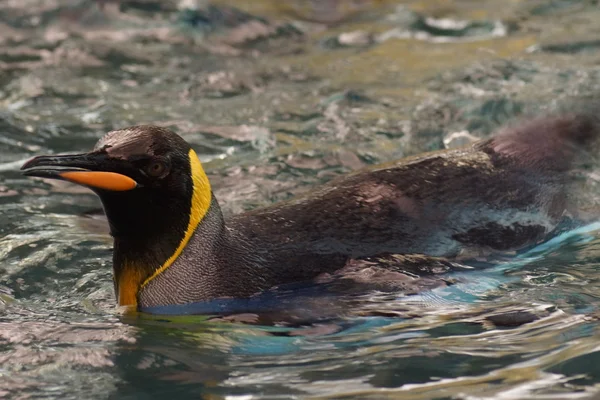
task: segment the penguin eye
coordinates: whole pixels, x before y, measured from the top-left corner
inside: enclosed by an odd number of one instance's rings
[[[145,170],[147,174],[148,175],[152,177],[160,177],[164,175],[167,171],[168,167],[167,166],[164,162],[157,160],[153,160],[146,166]]]

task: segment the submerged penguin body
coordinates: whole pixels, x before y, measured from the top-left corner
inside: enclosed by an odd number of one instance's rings
[[[107,134],[91,153],[76,156],[38,157],[24,165],[25,174],[74,181],[92,188],[101,198],[114,236],[114,267],[116,291],[120,304],[146,307],[190,303],[224,297],[247,297],[274,286],[313,279],[323,274],[331,274],[357,261],[397,255],[421,254],[430,257],[463,258],[496,251],[518,250],[542,241],[573,211],[569,193],[574,167],[587,155],[600,130],[600,125],[595,117],[573,115],[536,119],[499,132],[495,137],[464,149],[431,153],[363,170],[337,179],[301,197],[224,219],[197,157],[188,144],[171,131],[153,126],[136,126]],[[401,263],[392,268],[402,270]]]

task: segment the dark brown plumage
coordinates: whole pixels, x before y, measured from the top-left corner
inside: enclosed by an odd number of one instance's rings
[[[351,268],[356,276],[356,265],[427,274],[432,270],[452,267],[450,262],[430,257],[458,260],[489,253],[521,249],[544,240],[566,218],[577,218],[570,193],[574,170],[591,160],[600,128],[600,120],[588,114],[537,118],[502,130],[494,137],[464,149],[435,152],[363,170],[337,179],[296,199],[231,217],[226,222],[206,180],[200,179],[189,146],[173,132],[153,126],[139,126],[111,132],[92,153],[68,158],[40,157],[29,162],[22,167],[28,175],[60,178],[64,168],[117,172],[135,180],[138,187],[127,191],[111,191],[88,184],[102,199],[115,239],[114,262],[116,288],[122,304],[137,304],[143,307],[188,303],[223,297],[249,296],[276,285],[312,279]],[[157,160],[167,166],[163,175],[152,177],[149,169]],[[191,222],[198,209],[203,217],[195,227]],[[186,226],[193,229],[186,243]]]

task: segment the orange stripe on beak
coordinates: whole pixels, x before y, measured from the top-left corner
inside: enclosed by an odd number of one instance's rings
[[[134,189],[137,185],[136,181],[127,176],[118,173],[97,171],[70,171],[58,174],[63,178],[74,183],[95,188],[114,191],[126,191]]]

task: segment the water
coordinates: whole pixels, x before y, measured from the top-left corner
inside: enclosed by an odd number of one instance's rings
[[[223,316],[177,316],[125,315],[115,307],[111,273],[111,243],[103,219],[88,216],[100,203],[90,192],[64,183],[25,179],[17,171],[22,161],[36,154],[86,151],[108,130],[138,123],[161,123],[181,133],[199,153],[226,215],[291,197],[333,177],[360,167],[442,147],[452,133],[464,131],[481,138],[521,113],[554,107],[575,98],[594,98],[600,87],[600,8],[596,1],[457,1],[325,0],[180,2],[176,1],[79,1],[4,0],[0,6],[0,398],[191,398],[530,399],[595,398],[600,384],[598,332],[600,229],[594,224],[488,269],[452,274],[456,284],[411,296],[367,292],[336,298],[300,294],[279,310]],[[585,201],[598,202],[598,192],[588,191]]]

